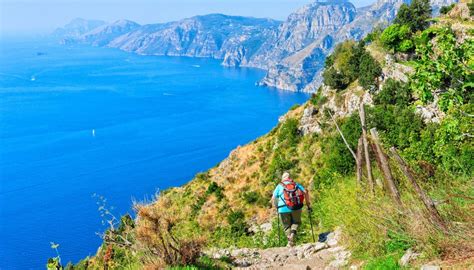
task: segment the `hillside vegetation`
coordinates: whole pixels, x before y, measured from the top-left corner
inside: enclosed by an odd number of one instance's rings
[[[474,265],[474,147],[473,142],[474,96],[474,25],[471,18],[462,18],[447,11],[442,17],[430,19],[430,7],[425,0],[414,0],[412,4],[402,6],[394,24],[384,29],[376,29],[361,42],[349,41],[339,44],[326,60],[323,85],[308,102],[289,111],[272,131],[254,141],[231,152],[228,158],[210,170],[199,174],[186,185],[162,191],[153,202],[136,204],[136,218],[122,217],[120,221],[111,219],[111,227],[104,235],[104,242],[94,257],[83,260],[68,269],[131,269],[175,267],[220,269],[232,266],[232,260],[214,260],[202,255],[201,250],[210,247],[274,247],[278,245],[276,216],[269,204],[271,194],[284,171],[289,171],[293,178],[309,189],[314,202],[313,220],[317,221],[317,232],[331,231],[338,227],[342,228],[344,243],[352,252],[352,262],[361,262],[364,269],[399,269],[399,258],[410,248],[420,255],[410,263],[415,266],[428,262],[465,269]],[[368,132],[369,172],[363,158],[362,140],[361,107],[365,113],[367,131],[375,127],[379,138]],[[398,153],[407,165],[409,172],[433,205],[429,208],[423,202],[394,153]],[[312,241],[307,211],[303,215],[303,224],[297,242],[306,243]],[[382,168],[390,169],[391,178]],[[348,148],[355,152],[355,159]]]

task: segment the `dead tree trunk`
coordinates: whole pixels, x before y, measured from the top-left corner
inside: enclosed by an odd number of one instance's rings
[[[357,183],[360,187],[361,186],[362,180],[363,170],[362,172],[363,160],[363,156],[362,158],[363,152],[363,140],[361,136],[358,141],[357,153],[356,154],[357,176]]]
[[[365,111],[363,103],[361,99],[359,107],[359,114],[361,122],[362,130],[362,136],[364,152],[365,161],[367,173],[367,177],[370,191],[372,193],[374,193],[374,183],[370,160],[368,144],[367,135],[367,131],[365,115]]]
[[[399,192],[394,180],[393,176],[391,172],[387,156],[385,154],[382,149],[378,136],[377,132],[375,128],[372,128],[370,131],[375,145],[376,153],[379,159],[381,164],[380,168],[386,181],[386,183],[389,189],[390,194],[392,198],[397,204],[401,206],[402,204]]]
[[[433,201],[424,191],[415,180],[415,177],[413,172],[409,166],[401,157],[397,152],[395,147],[390,147],[390,151],[398,163],[402,171],[411,184],[415,190],[419,198],[424,204],[428,211],[431,219],[435,224],[445,232],[449,231],[446,224],[439,213]]]

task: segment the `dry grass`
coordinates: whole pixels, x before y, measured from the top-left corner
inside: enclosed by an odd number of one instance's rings
[[[151,269],[161,269],[166,266],[183,265],[191,265],[195,264],[200,255],[205,242],[202,237],[190,238],[176,235],[174,229],[176,225],[180,220],[176,218],[173,214],[165,211],[159,211],[156,207],[150,206],[136,205],[138,220],[136,229],[137,247],[148,256],[145,257],[145,265]]]

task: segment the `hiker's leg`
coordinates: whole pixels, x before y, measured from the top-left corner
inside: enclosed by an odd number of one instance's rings
[[[301,209],[299,210],[292,211],[291,216],[291,221],[290,234],[291,242],[294,243],[297,232],[298,227],[301,223],[301,215],[302,211]]]
[[[280,213],[280,218],[286,235],[288,236],[290,232],[292,223],[291,220],[291,213]]]
[[[292,220],[291,213],[280,213],[281,220],[282,222],[286,237],[287,237],[288,241],[289,245],[290,244],[290,240],[291,230]]]

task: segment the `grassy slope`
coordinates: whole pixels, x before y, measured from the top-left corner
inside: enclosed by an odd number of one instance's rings
[[[342,226],[346,236],[346,243],[354,252],[354,260],[366,261],[368,269],[387,268],[397,268],[397,261],[406,249],[411,247],[420,252],[419,262],[444,259],[446,264],[455,264],[461,268],[472,264],[474,229],[470,224],[474,221],[472,199],[474,192],[472,181],[472,172],[463,175],[450,173],[436,166],[432,175],[420,177],[421,184],[433,198],[440,202],[439,209],[443,217],[450,221],[451,235],[445,236],[428,221],[424,209],[399,171],[394,170],[395,177],[399,183],[406,211],[400,212],[379,186],[374,196],[369,196],[364,189],[356,186],[351,159],[328,116],[323,113],[322,107],[338,108],[340,117],[339,123],[354,148],[360,130],[357,115],[350,116],[349,105],[354,98],[367,94],[358,86],[357,81],[341,92],[325,89],[324,94],[287,113],[283,121],[268,134],[247,145],[237,148],[220,164],[206,172],[198,175],[186,185],[164,191],[155,202],[145,205],[142,209],[160,215],[172,215],[177,224],[174,230],[180,238],[196,238],[205,239],[208,246],[241,246],[266,247],[275,245],[275,225],[269,234],[250,235],[233,232],[233,224],[229,224],[229,216],[241,210],[244,216],[242,225],[247,226],[275,221],[273,210],[267,208],[271,193],[283,170],[290,170],[294,178],[310,189],[316,203],[314,217],[318,224],[318,231],[330,230],[337,226]],[[297,134],[296,128],[307,106],[315,106],[318,110],[316,118],[324,133],[304,136]],[[141,268],[139,260],[144,258],[143,247],[139,242],[134,248],[139,251],[125,252],[132,259],[134,267]],[[385,62],[386,51],[372,43],[367,50],[383,66]],[[310,241],[309,227],[305,213],[299,242]],[[103,251],[91,262],[97,266],[103,263]],[[393,131],[379,129],[384,142],[388,141],[385,135]],[[375,179],[383,179],[373,162]],[[139,215],[135,232],[144,227]],[[417,170],[422,171],[415,158],[410,160]],[[415,105],[411,104],[407,108],[412,111]],[[446,24],[447,18],[438,24]]]

